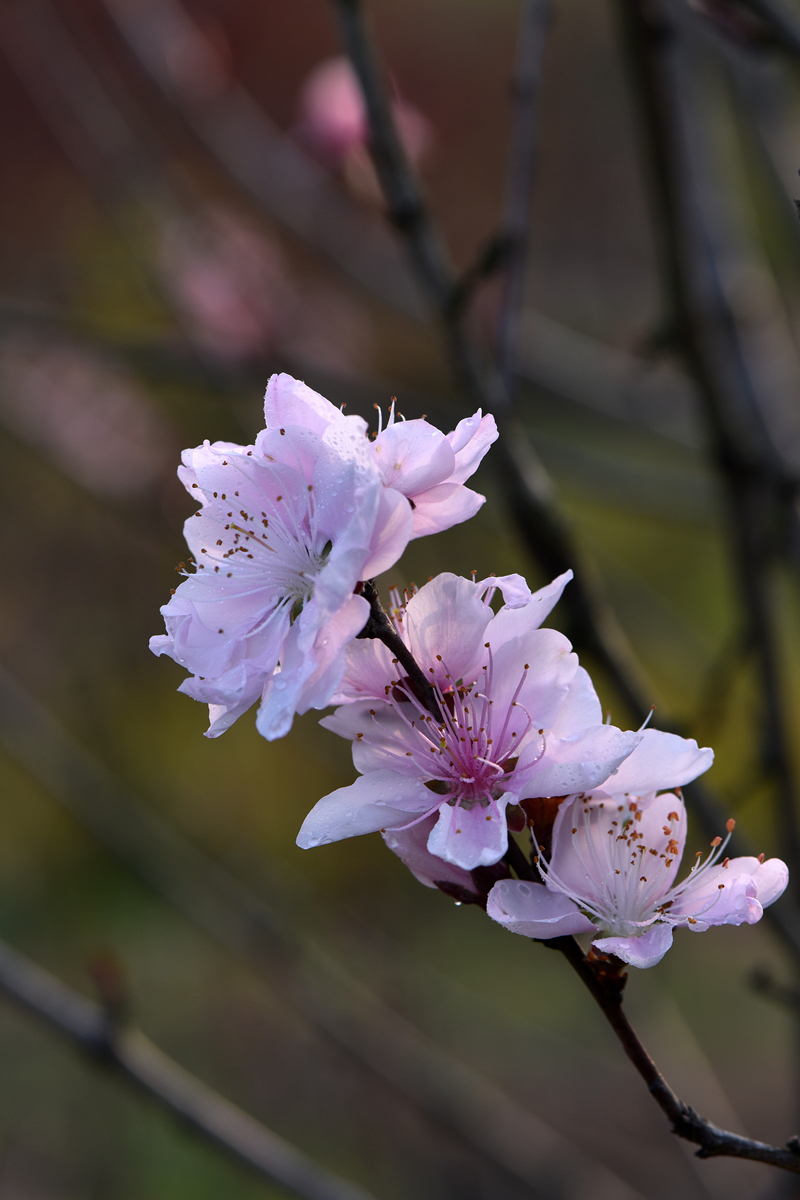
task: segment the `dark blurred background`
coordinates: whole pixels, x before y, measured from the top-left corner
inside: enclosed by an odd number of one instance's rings
[[[133,1018],[163,1049],[285,1137],[383,1199],[766,1197],[795,1194],[754,1163],[698,1162],[666,1125],[564,962],[416,882],[375,836],[304,852],[293,843],[302,818],[319,797],[354,778],[348,746],[303,716],[284,742],[265,744],[248,714],[218,741],[204,739],[205,709],[175,692],[183,671],[147,651],[185,550],[181,529],[193,506],[174,475],[181,449],[207,438],[251,442],[261,425],[261,399],[269,373],[285,369],[372,422],[376,402],[451,428],[467,411],[383,205],[352,107],[332,10],[323,0],[2,0],[0,10],[0,485],[4,574],[0,628],[0,711],[21,715],[28,739],[0,733],[0,937],[90,996],[111,965],[127,987]],[[555,484],[558,504],[604,587],[642,667],[657,714],[718,751],[709,782],[760,851],[782,854],[757,748],[761,722],[755,667],[738,634],[740,613],[719,486],[693,384],[658,339],[663,313],[636,118],[614,7],[600,0],[556,2],[546,50],[518,409]],[[195,1139],[141,1097],[5,1001],[0,1004],[0,1200],[242,1200],[275,1192]],[[503,193],[518,5],[487,0],[371,0],[369,8],[393,85],[401,128],[458,268],[465,271],[495,230]],[[753,969],[793,976],[767,923],[695,937],[680,932],[666,961],[629,982],[632,1019],[678,1093],[719,1124],[780,1144],[798,1128],[795,1018],[752,987]],[[796,422],[799,241],[791,202],[799,164],[797,83],[779,57],[727,41],[695,13],[698,79],[729,250],[728,283],[742,304],[786,428]],[[421,582],[436,571],[523,572],[536,586],[546,582],[521,542],[488,465],[476,480],[488,503],[470,524],[413,545],[386,584]],[[800,690],[797,583],[788,565],[774,579],[783,692],[793,733]],[[486,342],[498,296],[490,280],[475,293],[468,318],[476,340]],[[597,686],[618,725],[634,720],[601,672]],[[708,843],[695,823],[688,851]]]

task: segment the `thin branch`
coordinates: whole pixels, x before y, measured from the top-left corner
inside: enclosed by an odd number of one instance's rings
[[[102,1006],[89,1001],[0,941],[0,991],[68,1037],[80,1050],[139,1086],[164,1108],[201,1136],[265,1178],[304,1200],[371,1200],[369,1193],[318,1167],[314,1161],[178,1065],[136,1029],[119,1027]]]
[[[452,303],[455,290],[453,271],[441,235],[436,231],[420,187],[407,161],[394,124],[385,77],[369,33],[361,0],[333,0],[345,47],[361,86],[370,126],[370,147],[391,218],[405,239],[416,269],[438,310],[442,330],[458,381],[471,400],[497,415],[503,435],[493,450],[492,462],[521,535],[543,571],[551,577],[577,567],[574,581],[564,598],[571,639],[592,653],[607,672],[622,701],[642,720],[650,709],[652,696],[591,571],[583,561],[571,533],[554,504],[552,484],[519,420],[511,412],[511,397],[498,370],[490,364],[481,362],[463,327],[459,306]]]
[[[396,660],[404,669],[418,699],[439,724],[443,721],[443,716],[433,688],[411,653],[394,627],[382,606],[374,581],[362,581],[360,594],[370,603],[370,616],[365,626],[357,636],[361,639],[378,639],[390,650]]]
[[[295,1012],[301,1014],[317,1032],[423,1112],[428,1120],[449,1131],[496,1171],[525,1186],[538,1188],[543,1171],[562,1179],[568,1162],[576,1194],[585,1190],[581,1181],[607,1175],[617,1191],[620,1181],[600,1163],[581,1153],[552,1127],[521,1106],[492,1081],[441,1048],[434,1039],[395,1012],[334,957],[329,946],[295,935],[284,904],[274,907],[188,841],[118,782],[0,667],[0,747],[141,880],[194,924],[286,993]]]
[[[503,287],[496,325],[495,353],[497,368],[509,393],[513,393],[524,291],[534,174],[542,64],[551,9],[551,0],[522,0],[515,69],[512,85],[513,111],[504,210],[500,239],[507,248]]]
[[[688,366],[698,382],[718,467],[728,501],[730,536],[749,629],[758,662],[764,707],[761,746],[764,769],[776,783],[783,852],[798,886],[800,882],[800,829],[798,825],[796,788],[787,735],[768,570],[775,553],[769,531],[784,480],[777,450],[771,443],[722,282],[696,176],[696,162],[703,150],[698,144],[691,154],[690,136],[699,138],[697,110],[681,119],[686,100],[686,79],[677,80],[674,59],[680,49],[677,36],[658,8],[637,0],[620,0],[619,4],[649,159],[661,244],[662,268],[671,319]]]
[[[644,1081],[654,1099],[669,1120],[676,1135],[699,1146],[697,1156],[701,1158],[732,1157],[760,1162],[800,1175],[800,1138],[795,1136],[782,1147],[776,1147],[721,1129],[697,1114],[692,1108],[679,1098],[666,1081],[633,1029],[622,1007],[622,994],[625,983],[624,964],[611,956],[585,956],[576,938],[567,936],[549,940],[542,944],[563,954],[589,991],[606,1018],[628,1057]]]

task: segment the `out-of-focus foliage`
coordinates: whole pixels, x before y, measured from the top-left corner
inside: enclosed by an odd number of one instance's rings
[[[269,373],[285,368],[368,419],[395,394],[407,417],[425,414],[448,430],[463,414],[434,328],[379,301],[247,195],[140,65],[103,0],[40,0],[1,11],[0,347],[1,664],[142,801],[277,908],[300,946],[313,942],[435,1040],[614,1173],[582,1197],[747,1197],[764,1194],[769,1180],[755,1164],[697,1163],[667,1132],[602,1022],[556,955],[504,934],[481,914],[421,888],[375,836],[303,853],[293,842],[304,815],[320,796],[353,779],[348,747],[306,715],[283,742],[266,745],[247,716],[216,742],[204,739],[205,711],[175,691],[183,672],[146,650],[185,550],[180,529],[192,506],[174,476],[181,448],[208,439],[252,440],[260,425],[260,400]],[[552,386],[522,382],[521,411],[576,534],[601,576],[663,714],[718,751],[711,782],[760,849],[780,854],[760,772],[753,662],[737,640],[739,614],[719,491],[692,393],[669,358],[644,354],[662,319],[635,126],[611,7],[598,0],[557,3],[546,62],[523,355],[535,359]],[[563,1196],[556,1170],[528,1189],[431,1119],[311,1023],[296,1001],[294,970],[277,954],[269,971],[257,971],[168,906],[4,755],[0,759],[0,935],[80,989],[90,991],[92,959],[110,949],[125,966],[135,1019],[168,1052],[275,1129],[381,1198]],[[195,1200],[273,1195],[3,1002],[0,1006],[0,1200]],[[680,1094],[719,1123],[777,1143],[795,1130],[791,1016],[760,999],[747,981],[755,965],[787,971],[766,924],[678,938],[669,961],[631,981],[628,1005],[644,1039]],[[397,91],[430,125],[422,177],[462,269],[496,228],[504,167],[517,7],[478,0],[374,0],[370,7]],[[325,0],[186,0],[184,10],[213,48],[228,85],[241,84],[279,132],[295,137],[306,77],[340,50]],[[486,467],[478,478],[488,503],[470,524],[413,545],[387,584],[421,582],[440,570],[536,574]],[[785,174],[784,133],[799,105],[775,65],[746,64]],[[783,683],[796,719],[800,682],[796,579],[782,580]],[[798,255],[770,189],[752,194],[755,224],[777,266]],[[374,223],[381,218],[378,196],[342,169],[329,181]],[[754,139],[717,105],[718,134],[749,163]],[[490,282],[476,295],[472,321],[482,337],[497,301]],[[97,101],[80,109],[88,78],[114,103],[127,143]],[[189,90],[209,79],[188,52],[172,66]],[[619,725],[631,720],[600,676],[597,685]],[[791,323],[798,284],[788,274],[780,283]]]

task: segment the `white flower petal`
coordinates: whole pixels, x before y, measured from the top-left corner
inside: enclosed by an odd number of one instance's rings
[[[612,954],[630,965],[643,969],[656,965],[664,956],[672,945],[672,927],[667,924],[658,924],[651,927],[640,936],[623,938],[619,937],[608,937],[593,940],[593,946],[603,953]]]
[[[495,864],[504,855],[508,847],[508,833],[505,817],[506,801],[502,799],[487,807],[477,804],[470,809],[442,804],[437,822],[429,837],[427,847],[431,854],[465,870]]]
[[[487,915],[512,932],[531,938],[547,939],[564,935],[595,931],[595,927],[579,910],[576,904],[565,895],[550,891],[544,885],[509,879],[500,881],[491,890],[487,904]]]
[[[436,798],[421,782],[389,770],[380,770],[358,778],[352,785],[338,789],[320,800],[307,816],[298,835],[297,844],[302,848],[309,848],[347,838],[407,824],[431,808]]]

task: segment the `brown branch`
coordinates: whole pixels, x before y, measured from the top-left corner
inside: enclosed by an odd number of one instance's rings
[[[492,451],[491,461],[521,535],[545,574],[553,577],[573,567],[576,577],[563,599],[570,638],[595,655],[623,701],[640,720],[650,711],[651,695],[590,568],[583,562],[570,531],[553,502],[553,486],[524,429],[511,410],[511,397],[499,371],[493,365],[481,362],[464,329],[459,305],[452,302],[457,287],[444,243],[434,225],[421,190],[408,163],[395,128],[386,81],[368,30],[361,0],[332,0],[338,18],[344,44],[361,87],[370,125],[370,149],[384,193],[389,215],[404,238],[420,279],[437,308],[441,327],[457,379],[470,400],[496,415],[503,435]]]
[[[682,47],[675,29],[666,21],[662,7],[639,0],[620,0],[619,6],[649,163],[669,321],[688,367],[698,383],[716,461],[727,499],[729,535],[748,626],[760,672],[763,707],[761,750],[764,769],[777,785],[779,822],[784,855],[794,879],[793,892],[796,900],[800,883],[800,830],[797,813],[797,792],[787,734],[769,575],[775,552],[770,533],[787,482],[778,448],[772,443],[720,274],[698,165],[708,147],[700,144],[702,116],[696,106],[687,113],[687,75],[677,75]]]
[[[516,62],[512,86],[513,110],[504,211],[499,242],[506,247],[504,279],[496,326],[495,353],[497,368],[509,393],[513,395],[526,270],[536,149],[536,139],[543,58],[551,8],[551,0],[523,0],[520,16]]]
[[[371,1200],[368,1192],[318,1167],[314,1161],[179,1066],[135,1028],[120,1028],[101,1005],[91,1002],[0,941],[0,991],[68,1037],[83,1052],[137,1085],[163,1108],[201,1136],[266,1179],[305,1200]]]
[[[626,980],[623,963],[611,956],[589,954],[587,958],[574,937],[566,936],[543,942],[546,947],[560,951],[578,975],[600,1008],[631,1062],[644,1081],[654,1099],[670,1122],[673,1132],[681,1138],[699,1146],[697,1156],[701,1158],[731,1157],[753,1160],[800,1175],[800,1138],[794,1136],[782,1147],[776,1147],[723,1130],[702,1117],[676,1095],[641,1042],[623,1010],[622,995]]]
[[[400,1016],[333,956],[329,945],[296,935],[285,902],[273,906],[162,820],[91,756],[0,667],[0,748],[137,877],[190,922],[288,994],[291,1006],[317,1033],[424,1113],[426,1118],[463,1142],[492,1170],[528,1188],[538,1188],[543,1168],[563,1176],[564,1164],[569,1163],[571,1177],[594,1179],[611,1173],[514,1100],[490,1079],[467,1066],[405,1017]],[[576,1194],[586,1189],[575,1183]]]
[[[397,661],[404,669],[417,698],[427,709],[439,724],[443,718],[434,690],[429,681],[400,636],[395,629],[381,604],[374,581],[362,581],[360,594],[370,603],[370,616],[365,626],[357,636],[360,639],[377,639],[386,645]]]

